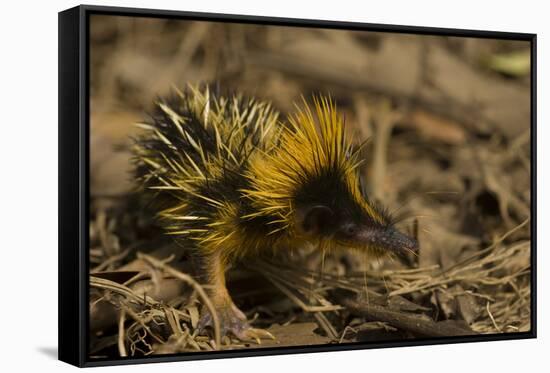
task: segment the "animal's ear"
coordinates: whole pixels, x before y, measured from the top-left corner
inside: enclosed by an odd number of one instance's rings
[[[299,209],[297,216],[298,216],[298,222],[302,231],[308,234],[314,234],[327,233],[330,229],[334,214],[332,210],[328,207],[323,205],[313,205],[315,206],[310,206]]]

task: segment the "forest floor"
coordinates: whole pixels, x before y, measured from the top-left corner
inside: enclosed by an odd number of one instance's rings
[[[531,161],[529,46],[526,42],[263,26],[104,17],[92,20],[91,79],[90,331],[90,356],[98,358],[245,348],[395,340],[529,331],[531,326]],[[204,287],[196,282],[188,255],[157,228],[153,219],[136,208],[132,191],[129,138],[136,133],[132,124],[141,121],[157,95],[167,93],[171,87],[204,81],[269,100],[284,114],[293,111],[293,103],[316,92],[330,93],[346,117],[351,136],[357,140],[371,139],[365,153],[364,174],[371,196],[402,216],[399,228],[417,237],[421,248],[417,257],[371,261],[351,252],[323,254],[309,247],[283,256],[241,263],[229,272],[229,289],[235,301],[256,327],[268,329],[276,338],[258,344],[198,335],[197,324],[204,300]]]

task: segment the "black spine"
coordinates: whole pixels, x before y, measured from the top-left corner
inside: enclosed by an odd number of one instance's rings
[[[83,274],[80,270],[82,262],[81,231],[80,227],[82,216],[80,207],[81,156],[81,120],[80,91],[81,63],[80,47],[81,41],[80,8],[76,7],[59,13],[58,18],[58,81],[59,85],[58,110],[58,164],[59,168],[58,191],[58,329],[58,359],[73,365],[82,366],[82,345],[81,296],[79,289]]]

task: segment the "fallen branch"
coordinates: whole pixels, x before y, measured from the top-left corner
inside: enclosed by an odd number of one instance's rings
[[[439,337],[465,335],[474,335],[478,333],[466,327],[462,327],[454,323],[436,322],[431,320],[422,315],[398,311],[372,303],[372,302],[367,303],[359,301],[355,295],[348,291],[336,291],[334,294],[339,303],[353,312],[357,313],[372,321],[377,321],[384,322],[399,329],[407,331],[420,336]]]

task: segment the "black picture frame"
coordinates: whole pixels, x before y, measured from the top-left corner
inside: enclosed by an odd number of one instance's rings
[[[59,336],[59,360],[81,367],[176,361],[300,353],[426,345],[536,338],[537,333],[536,232],[536,95],[537,85],[536,34],[377,24],[318,20],[216,14],[163,10],[81,5],[59,13],[59,230]],[[87,356],[88,340],[88,307],[89,287],[88,282],[89,264],[88,260],[89,192],[89,82],[90,78],[89,55],[89,18],[95,14],[121,15],[136,17],[157,17],[190,20],[201,20],[287,26],[312,27],[353,30],[362,30],[433,35],[520,40],[531,42],[531,218],[530,222],[532,235],[531,258],[531,284],[532,288],[531,307],[531,330],[527,332],[407,340],[299,347],[284,347],[155,356],[140,358],[121,358],[90,361]]]

